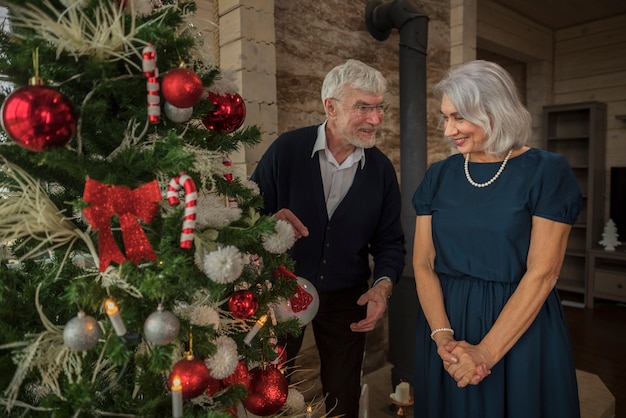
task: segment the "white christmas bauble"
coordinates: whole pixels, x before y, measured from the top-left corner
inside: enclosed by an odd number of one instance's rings
[[[97,320],[81,311],[77,316],[69,320],[63,331],[63,338],[65,345],[76,351],[85,351],[91,349],[97,344],[102,332]]]
[[[183,123],[187,121],[191,118],[193,111],[193,107],[184,108],[180,108],[173,105],[165,101],[163,109],[165,114],[168,119],[176,123]]]
[[[180,323],[177,317],[172,313],[159,308],[158,310],[149,315],[144,324],[144,334],[147,340],[157,345],[167,345],[177,338],[180,330]]]
[[[297,282],[299,286],[296,291],[293,297],[274,306],[274,312],[278,320],[283,322],[294,317],[298,319],[301,327],[312,321],[319,309],[319,295],[313,284],[306,279],[301,277],[297,277]]]

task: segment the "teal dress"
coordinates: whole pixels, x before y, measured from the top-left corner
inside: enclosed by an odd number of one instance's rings
[[[473,344],[478,344],[491,328],[525,272],[530,240],[532,217],[536,216],[573,225],[582,207],[582,197],[575,177],[566,160],[557,154],[537,149],[531,149],[509,161],[499,178],[488,187],[478,188],[471,185],[465,178],[462,154],[456,154],[432,165],[414,195],[412,201],[417,215],[432,215],[432,232],[436,254],[434,266],[441,282],[446,311],[457,340],[465,340]],[[553,289],[530,328],[493,368],[492,373],[479,384],[458,388],[455,381],[444,369],[435,344],[430,338],[430,329],[420,308],[417,323],[416,365],[414,384],[414,409],[416,418],[576,418],[580,415],[575,369],[567,325],[557,291]],[[483,183],[492,178],[502,163],[469,163],[469,170],[474,182]]]

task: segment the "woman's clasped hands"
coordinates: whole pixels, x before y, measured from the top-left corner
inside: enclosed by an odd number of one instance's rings
[[[465,341],[459,341],[449,338],[448,341],[438,343],[438,353],[443,361],[444,368],[453,379],[454,377],[458,387],[465,387],[468,385],[477,385],[492,372],[488,366],[490,356],[488,351],[479,345],[473,345]]]

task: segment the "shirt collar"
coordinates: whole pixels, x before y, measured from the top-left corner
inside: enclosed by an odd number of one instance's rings
[[[311,158],[319,151],[331,152],[327,149],[325,132],[325,128],[327,121],[323,121],[325,122],[318,126],[317,133],[317,138],[312,151]],[[360,166],[363,170],[366,160],[365,153],[363,147],[356,147],[353,152],[352,157],[356,160],[360,160]]]

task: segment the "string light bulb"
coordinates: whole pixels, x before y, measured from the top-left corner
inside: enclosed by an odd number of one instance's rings
[[[257,334],[260,330],[265,324],[267,322],[268,316],[269,315],[265,314],[258,319],[254,325],[250,330],[244,339],[244,342],[248,345],[250,345],[252,340]]]
[[[106,314],[109,318],[116,333],[119,337],[126,335],[127,330],[121,317],[119,308],[117,304],[110,298],[105,300],[104,305]]]
[[[183,407],[182,384],[180,376],[175,376],[172,381],[171,389],[172,403],[172,418],[179,418],[183,417]]]

